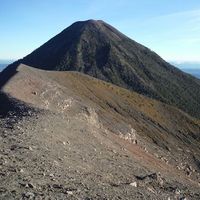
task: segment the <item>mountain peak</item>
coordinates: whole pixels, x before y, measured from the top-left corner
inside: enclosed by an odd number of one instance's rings
[[[90,24],[95,25],[101,25],[106,23],[102,20],[100,20],[88,19],[90,20],[78,21],[73,24],[82,24],[86,25]]]
[[[89,20],[82,21],[78,21],[72,24],[69,28],[71,27],[75,28],[74,27],[80,28],[78,27],[84,27],[88,26],[93,27],[100,27],[104,25],[106,25],[106,23],[104,21],[100,20],[89,19]]]
[[[82,21],[78,21],[84,23],[97,24],[101,24],[106,23],[102,20],[89,19],[89,20]],[[77,21],[77,23],[78,23],[78,22]]]
[[[72,24],[69,28],[65,29],[66,30],[70,29],[70,28],[74,31],[79,32],[81,34],[85,31],[89,31],[90,33],[90,37],[96,37],[95,33],[103,33],[105,34],[112,39],[120,40],[122,36],[123,37],[126,37],[116,29],[102,20],[98,20],[90,19],[89,20],[83,21],[78,21]]]

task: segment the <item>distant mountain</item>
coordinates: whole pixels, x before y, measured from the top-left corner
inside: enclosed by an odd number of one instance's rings
[[[200,79],[200,68],[195,68],[197,69],[193,68],[195,69],[191,68],[193,69],[189,68],[183,68],[182,70],[185,72],[190,74]]]
[[[76,22],[27,56],[9,66],[8,71],[22,63],[38,68],[47,70],[70,71],[78,71],[115,84],[120,86],[159,100],[178,107],[196,117],[200,117],[200,80],[190,76],[166,62],[154,52],[140,44],[132,40],[108,24],[102,21],[89,20],[87,21]]]
[[[200,79],[200,63],[198,62],[190,62],[178,63],[174,62],[174,65],[178,67],[183,71],[192,75]]]
[[[14,60],[2,59],[0,59],[0,72],[6,67],[10,64],[14,62]]]
[[[200,69],[200,62],[185,62],[181,63],[173,62],[174,65],[177,66],[182,69],[190,69],[188,68],[193,69]]]
[[[0,64],[0,71],[1,71],[7,66],[9,65],[7,64]]]

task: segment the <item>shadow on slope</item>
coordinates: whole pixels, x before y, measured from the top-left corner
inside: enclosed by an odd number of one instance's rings
[[[0,118],[9,117],[13,116],[18,118],[19,119],[24,116],[27,116],[30,111],[33,110],[33,109],[24,103],[12,97],[4,92],[3,93],[3,88],[9,81],[12,78],[18,73],[17,68],[18,65],[16,64],[12,65],[11,65],[3,70],[0,74]]]
[[[17,68],[18,64],[13,64],[11,65],[10,65],[6,68],[0,73],[0,91],[6,83],[14,76],[17,74]]]
[[[2,92],[0,92],[0,118],[10,117],[13,116],[19,119],[24,116],[30,115],[32,110],[34,109],[30,107],[24,103],[13,98],[6,94]]]

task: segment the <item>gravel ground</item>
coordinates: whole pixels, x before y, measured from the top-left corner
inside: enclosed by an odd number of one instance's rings
[[[175,181],[170,177],[164,176],[157,171],[146,167],[133,156],[123,145],[112,139],[111,134],[103,128],[99,122],[95,112],[90,109],[89,113],[83,111],[76,113],[70,110],[67,115],[43,110],[33,109],[26,109],[26,113],[21,112],[20,116],[13,112],[1,119],[0,134],[0,144],[1,148],[0,153],[0,199],[88,199],[179,199],[186,197],[189,199],[200,199],[200,194],[197,187],[191,186],[193,183],[183,183],[183,181]]]

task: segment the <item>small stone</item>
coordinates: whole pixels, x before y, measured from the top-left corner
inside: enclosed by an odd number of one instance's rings
[[[54,177],[54,174],[52,173],[48,175],[51,177]]]
[[[23,173],[25,171],[22,169],[20,169],[20,172]]]
[[[27,198],[32,199],[35,197],[34,193],[30,192],[27,192],[22,195]]]
[[[31,152],[33,149],[30,145],[28,148]]]
[[[144,151],[147,152],[148,152],[147,148],[145,147],[144,146]]]
[[[33,95],[37,95],[37,92],[35,91],[32,92]]]
[[[64,160],[60,157],[58,157],[58,160],[60,161]]]
[[[4,159],[2,164],[4,165],[8,163],[9,162],[5,159]]]
[[[36,186],[31,183],[28,183],[28,187],[31,188],[36,188]]]
[[[131,185],[129,186],[137,187],[137,182],[133,182],[129,184]]]
[[[53,184],[53,188],[58,189],[62,189],[64,187],[61,185],[57,184]]]
[[[151,192],[155,194],[156,193],[153,188],[147,187],[147,189]]]
[[[54,160],[54,164],[58,166],[59,165],[58,161]]]
[[[176,195],[180,195],[180,193],[181,193],[179,189],[176,189],[175,192]]]
[[[73,195],[73,192],[71,191],[67,191],[68,196],[69,195]]]

